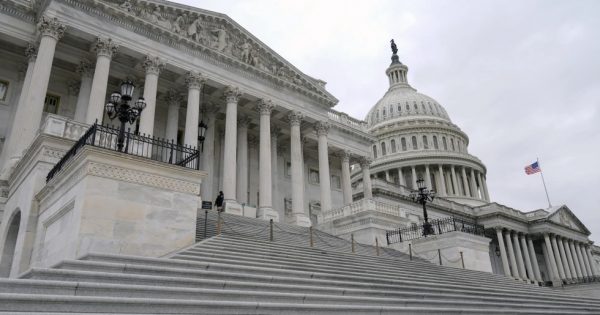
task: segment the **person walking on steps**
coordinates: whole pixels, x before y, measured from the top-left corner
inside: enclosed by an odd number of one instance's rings
[[[224,196],[222,191],[220,191],[215,201],[215,206],[216,206],[218,211],[223,211],[223,206]]]

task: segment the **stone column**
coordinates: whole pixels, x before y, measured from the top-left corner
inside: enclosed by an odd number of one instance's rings
[[[585,252],[590,265],[591,270],[593,275],[596,277],[600,276],[600,274],[594,261],[593,256],[591,252],[590,245],[586,245],[588,246],[585,246]]]
[[[562,264],[562,262],[556,240],[556,236],[552,234],[550,236],[553,252],[553,256],[556,262],[556,263],[558,270],[558,274],[561,280],[562,279],[566,279],[565,270],[564,272],[564,267]]]
[[[412,178],[412,183],[413,187],[412,188],[413,190],[417,190],[417,175],[416,171],[415,166],[411,166]]]
[[[181,98],[180,94],[174,90],[169,90],[166,95],[165,100],[167,102],[168,106],[167,121],[165,131],[165,138],[169,141],[173,141],[173,143],[177,144],[177,137],[178,127],[179,113]]]
[[[544,245],[541,246],[543,254],[543,255],[547,270],[548,276],[548,280],[551,281],[556,281],[557,276],[555,276],[551,265],[549,256],[547,252],[547,247]]]
[[[111,59],[116,52],[118,47],[110,38],[102,38],[98,37],[96,43],[92,46],[92,50],[96,52],[97,58],[94,72],[85,122],[88,124],[93,124],[96,120],[101,124],[104,116],[104,107],[107,101],[106,96]]]
[[[311,222],[304,210],[304,189],[303,166],[303,161],[300,126],[303,116],[300,112],[293,112],[288,115],[291,127],[290,132],[290,150],[291,162],[292,196],[292,223],[301,226],[310,226]]]
[[[237,180],[236,173],[236,167],[237,163],[236,159],[237,131],[237,108],[239,99],[241,95],[238,88],[231,87],[227,87],[225,91],[226,103],[225,140],[224,138],[224,155],[223,159],[224,163],[223,174],[223,189],[225,201],[234,204],[236,196],[236,184]]]
[[[438,167],[439,179],[440,185],[440,190],[441,196],[447,196],[446,186],[445,182],[445,178],[443,170],[443,166],[440,164]]]
[[[581,247],[581,243],[577,242],[576,244],[575,242],[575,248],[578,258],[580,262],[582,273],[584,278],[589,278],[590,276],[589,272],[588,274],[588,269],[585,263],[586,263],[586,261],[583,256],[582,253]]]
[[[577,276],[578,279],[582,279],[583,277],[583,273],[581,269],[581,265],[575,249],[574,241],[573,240],[569,240],[569,245],[570,251],[572,255],[574,263]]]
[[[31,144],[38,131],[43,113],[44,102],[50,77],[51,70],[57,42],[63,35],[66,27],[55,18],[50,18],[42,16],[38,26],[41,37],[36,61],[32,64],[33,68],[29,85],[21,94],[25,94],[22,103],[17,106],[15,113],[11,132],[13,136],[10,137],[5,147],[9,152],[7,157],[10,161],[5,166],[11,167],[15,165],[22,155],[24,150]]]
[[[278,127],[271,127],[271,133],[270,131],[271,139],[271,175],[272,181],[271,185],[272,189],[272,206],[279,215],[280,218],[283,218],[285,214],[282,207],[280,207],[280,198],[278,186],[278,181],[279,177],[278,172],[279,171],[278,166],[278,139],[281,134],[281,129]],[[276,210],[278,209],[282,212]]]
[[[370,158],[366,157],[362,157],[359,162],[360,163],[363,175],[363,182],[364,198],[362,199],[372,199],[372,187],[370,175],[370,165],[372,161]]]
[[[472,168],[470,171],[470,178],[471,178],[470,182],[470,186],[471,196],[474,198],[480,198],[478,194],[476,181],[475,174],[474,170]]]
[[[534,248],[533,242],[530,237],[526,237],[529,250],[530,257],[532,264],[534,272],[536,278],[539,282],[543,282],[543,278],[542,278],[537,258],[535,251],[535,246]]]
[[[496,228],[496,233],[498,241],[498,245],[500,250],[502,263],[505,275],[510,277],[511,275],[506,249],[504,242],[502,229],[497,227]]]
[[[481,175],[483,188],[483,192],[485,193],[485,200],[489,202],[490,200],[489,194],[485,177],[485,175]]]
[[[278,213],[273,210],[272,197],[272,174],[271,133],[271,126],[270,117],[272,110],[274,107],[271,101],[259,100],[257,107],[260,115],[260,119],[259,160],[259,202],[258,217],[267,220],[272,219],[277,222],[279,220]]]
[[[593,275],[592,265],[590,264],[590,260],[587,256],[587,254],[585,246],[583,243],[580,243],[580,248],[582,255],[582,257],[584,261],[588,275],[589,278],[593,278],[594,274]]]
[[[569,247],[568,240],[565,238],[563,238],[559,241],[562,243],[565,253],[565,255],[567,259],[567,265],[571,275],[571,279],[575,279],[578,277],[577,274],[574,263],[573,257]]]
[[[158,84],[158,78],[161,70],[164,66],[164,64],[158,57],[146,56],[142,66],[144,68],[145,72],[144,95],[143,96],[146,102],[146,108],[141,112],[140,121],[139,133],[149,135],[147,136],[152,136],[154,132],[154,127],[156,104],[156,99]],[[191,145],[197,148],[197,134],[195,140]],[[196,113],[199,113],[198,103],[196,103],[195,108]],[[198,128],[196,123],[196,134]],[[196,114],[196,120],[199,114]],[[184,141],[185,145],[189,143]],[[188,105],[188,113],[190,108]]]
[[[569,266],[568,261],[564,247],[560,236],[555,236],[558,246],[560,254],[561,260],[565,273],[565,278],[569,280],[573,278]]]
[[[525,262],[525,265],[528,279],[534,281],[536,280],[535,275],[530,258],[529,250],[528,249],[524,234],[519,233],[519,238],[521,247],[523,251],[523,258]]]
[[[477,178],[479,183],[479,187],[482,201],[483,200],[486,200],[486,198],[483,183],[482,177],[480,172],[477,172]]]
[[[321,212],[325,212],[331,210],[331,190],[330,179],[329,160],[328,145],[327,134],[330,127],[328,123],[324,122],[317,122],[314,127],[318,136],[318,146],[319,168],[320,193],[321,197]]]
[[[431,179],[430,171],[429,169],[429,165],[425,165],[425,175],[426,179],[425,179],[428,189],[433,190]]]
[[[188,94],[185,125],[184,138],[184,144],[193,147],[197,147],[198,141],[199,110],[201,90],[204,83],[204,78],[198,73],[190,70],[186,75],[185,81],[188,88]],[[235,104],[233,105],[235,112],[233,115],[235,115],[237,121],[237,100],[235,100]],[[233,122],[232,131],[235,135],[235,122]],[[142,132],[141,125],[139,130]],[[146,91],[144,91],[144,95],[146,95]],[[142,116],[142,124],[144,118]],[[228,110],[229,108],[229,101],[228,103]],[[235,154],[233,158],[235,159]]]
[[[17,118],[17,112],[20,112],[19,115],[20,122],[27,118],[24,115],[28,114],[21,112],[25,109],[30,107],[25,103],[30,91],[30,87],[33,76],[37,54],[37,50],[33,44],[28,44],[25,50],[25,55],[28,60],[27,68],[17,103],[12,116],[13,123],[9,124],[11,130],[7,130],[7,140],[0,156],[0,180],[8,180],[13,169],[21,155],[24,146],[19,142],[20,130],[23,126],[14,123]]]
[[[351,155],[350,151],[343,151],[341,155],[342,176],[341,180],[343,195],[344,205],[350,205],[353,201],[350,172],[350,159]]]
[[[455,167],[453,164],[451,167],[451,176],[452,184],[454,188],[454,195],[456,196],[460,196],[460,190],[458,186],[457,176],[456,175]]]
[[[518,270],[520,278],[526,280],[528,279],[522,254],[521,248],[518,237],[518,232],[515,231],[512,235],[516,257]]]
[[[469,197],[473,197],[471,194],[471,193],[467,178],[465,167],[461,167],[461,173],[463,181],[463,184],[465,192],[465,196]]]
[[[555,259],[554,250],[553,252],[552,246],[549,235],[546,233],[544,233],[544,239],[546,248],[547,256],[547,260],[546,264],[548,268],[551,268],[552,276],[552,281],[555,286],[563,285],[562,284],[562,283],[559,273],[556,260]]]
[[[93,71],[92,65],[90,61],[83,59],[77,67],[76,71],[81,77],[81,82],[79,87],[79,91],[75,108],[74,120],[80,122],[86,122],[86,115],[88,107],[92,85]]]
[[[249,181],[248,174],[248,164],[249,160],[248,149],[248,125],[250,121],[247,117],[239,117],[237,123],[237,148],[236,152],[237,154],[236,161],[237,159],[236,169],[237,173],[236,192],[237,202],[241,204],[248,204],[248,185]],[[262,189],[260,194],[262,197]]]
[[[505,240],[508,248],[509,257],[512,269],[512,274],[515,279],[521,279],[519,275],[519,270],[517,265],[515,253],[513,245],[511,239],[511,233],[509,230],[508,233],[503,236],[505,236]]]
[[[203,144],[202,160],[203,170],[208,174],[203,180],[201,185],[202,200],[213,201],[217,193],[213,192],[213,188],[215,177],[215,154],[216,114],[219,108],[210,104],[204,104],[204,110],[207,128],[205,134],[205,140]]]

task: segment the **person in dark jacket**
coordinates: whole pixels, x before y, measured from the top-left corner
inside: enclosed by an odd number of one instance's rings
[[[217,197],[215,201],[215,206],[216,206],[218,211],[222,211],[223,210],[223,206],[224,196],[222,191],[220,191],[218,196]]]

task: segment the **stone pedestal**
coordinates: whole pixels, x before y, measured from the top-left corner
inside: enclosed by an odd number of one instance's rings
[[[32,261],[32,266],[47,267],[65,259],[72,259],[93,252],[158,257],[195,243],[196,213],[198,207],[200,184],[205,172],[180,167],[90,146],[85,146],[65,166],[36,196],[39,201],[39,215]]]
[[[484,237],[466,233],[455,231],[447,233],[395,244],[390,246],[402,251],[408,253],[408,244],[412,244],[412,251],[413,255],[430,261],[435,264],[439,264],[438,248],[442,256],[442,265],[459,268],[463,268],[460,253],[462,252],[465,269],[483,271],[492,273],[492,267],[489,250],[489,245],[491,239]]]
[[[258,212],[256,217],[265,220],[269,221],[267,220],[273,219],[274,222],[279,222],[279,213],[271,208],[260,208],[259,207]]]
[[[226,200],[223,206],[224,212],[237,215],[243,216],[243,209],[242,205],[232,200]]]
[[[288,218],[287,223],[289,224],[293,224],[298,226],[309,227],[313,224],[312,223],[309,217],[302,213],[297,213],[299,214],[293,214]]]

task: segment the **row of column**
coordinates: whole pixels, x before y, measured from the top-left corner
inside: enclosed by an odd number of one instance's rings
[[[425,164],[424,166],[424,179],[428,188],[433,188],[431,177],[432,173],[436,183],[437,193],[441,196],[463,196],[490,201],[487,186],[484,175],[480,172],[471,168],[459,167],[460,174],[456,171],[456,166],[450,164],[450,171],[445,170],[443,164],[438,164],[436,168],[430,169],[430,165]],[[417,170],[418,165],[409,167],[412,181],[409,186],[416,190]],[[403,168],[398,168],[399,184],[403,186],[408,186],[405,179]],[[480,190],[481,195],[478,194]],[[468,178],[470,175],[470,181]]]
[[[593,260],[589,244],[566,238],[559,235],[544,233],[544,254],[551,273],[551,279],[561,282],[578,282],[593,278],[600,276],[600,272],[597,270]]]
[[[594,266],[590,249],[588,245],[551,234],[544,233],[544,243],[542,247],[549,279],[554,283],[560,283],[589,278],[598,277],[598,272]],[[537,282],[543,282],[533,243],[532,238],[526,234],[514,231],[508,231],[501,228],[496,229],[499,250],[505,275],[511,276],[516,279],[527,280]]]

